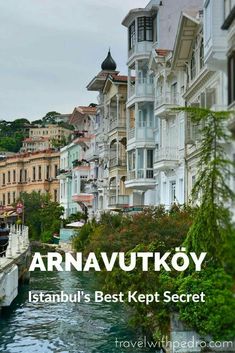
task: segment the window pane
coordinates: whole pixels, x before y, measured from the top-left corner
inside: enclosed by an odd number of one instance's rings
[[[134,46],[135,42],[135,21],[130,25],[129,30],[129,49],[130,49]]]
[[[144,151],[143,149],[139,149],[137,150],[138,162],[138,169],[143,169],[144,167]]]
[[[152,17],[139,17],[138,20],[138,40],[139,42],[144,41],[153,41],[153,21]]]
[[[147,168],[153,168],[153,150],[147,150]]]

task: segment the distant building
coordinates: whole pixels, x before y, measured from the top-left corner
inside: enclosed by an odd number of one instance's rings
[[[59,153],[52,150],[45,151],[41,151],[29,153],[21,153],[10,156],[0,160],[0,204],[3,206],[8,206],[14,204],[20,196],[22,192],[30,193],[34,191],[41,193],[50,193],[53,201],[59,201],[59,182],[57,179],[57,175],[59,167]]]
[[[67,218],[72,214],[82,210],[84,211],[84,207],[87,207],[88,214],[93,209],[93,205],[96,201],[95,197],[86,187],[88,184],[88,180],[94,179],[94,164],[92,156],[93,147],[93,135],[91,134],[94,128],[96,107],[90,107],[80,106],[75,108],[70,117],[69,123],[74,126],[75,130],[73,132],[73,140],[70,144],[60,149],[60,169],[58,177],[60,181],[60,204],[65,208],[64,217]],[[87,156],[87,151],[89,152]]]
[[[29,137],[24,139],[23,144],[21,151],[31,151],[31,152],[43,150],[54,147],[62,142],[68,142],[71,135],[72,131],[61,126],[52,124],[49,124],[45,126],[37,126],[29,128]]]
[[[127,88],[127,76],[120,75],[116,68],[116,64],[109,51],[107,56],[101,65],[102,70],[95,76],[87,86],[88,90],[98,92],[98,104],[96,108],[96,113],[95,124],[93,132],[93,153],[88,149],[86,153],[87,159],[93,158],[95,162],[95,180],[91,180],[91,188],[97,199],[96,206],[93,212],[99,215],[101,212],[113,209],[118,209],[129,206],[129,197],[132,191],[126,189],[125,183],[127,176],[126,141],[126,110]]]

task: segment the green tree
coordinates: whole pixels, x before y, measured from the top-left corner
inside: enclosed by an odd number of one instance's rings
[[[52,202],[50,194],[40,194],[36,192],[30,193],[22,193],[20,197],[24,204],[24,212],[25,224],[29,226],[30,238],[37,240],[41,240],[46,242],[51,240],[53,233],[59,233],[61,218],[63,214],[63,208],[57,202]]]
[[[234,234],[234,228],[229,207],[235,195],[229,186],[230,179],[233,174],[235,164],[228,156],[226,150],[226,146],[231,140],[231,135],[228,130],[226,125],[230,112],[216,112],[206,109],[193,108],[189,108],[179,109],[186,112],[190,117],[193,123],[197,124],[199,132],[201,136],[198,158],[198,171],[196,181],[192,191],[192,200],[193,204],[198,204],[193,224],[190,229],[185,243],[189,251],[194,251],[199,252],[206,251],[208,254],[208,260],[212,261],[214,265],[220,266],[224,266],[226,261],[226,255],[224,258],[224,247],[230,242],[231,234]]]

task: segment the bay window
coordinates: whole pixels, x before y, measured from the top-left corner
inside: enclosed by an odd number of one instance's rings
[[[136,36],[135,29],[135,21],[133,21],[129,28],[129,50],[132,49],[135,43]]]
[[[153,18],[151,17],[139,17],[138,20],[138,42],[147,41],[153,41]]]

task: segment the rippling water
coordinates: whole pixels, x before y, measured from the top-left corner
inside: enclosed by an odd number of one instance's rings
[[[28,290],[55,293],[62,290],[68,293],[76,293],[77,290],[83,290],[87,293],[91,293],[97,290],[94,281],[94,276],[89,274],[79,274],[76,272],[49,272],[45,273],[37,271],[33,273],[31,278],[30,285],[21,287],[21,293],[16,300],[11,308],[3,312],[0,318],[0,353],[111,353],[115,352],[122,353],[134,352],[143,353],[153,352],[148,349],[129,348],[123,349],[115,346],[115,339],[122,341],[126,340],[129,341],[138,339],[134,331],[129,329],[127,315],[123,306],[119,304],[89,303],[40,303],[34,304],[28,302]]]

